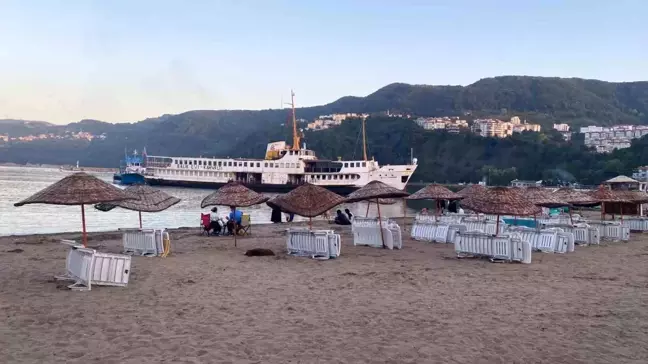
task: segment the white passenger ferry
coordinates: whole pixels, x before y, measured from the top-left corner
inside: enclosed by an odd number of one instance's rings
[[[413,157],[408,165],[390,165],[380,166],[378,161],[366,159],[366,145],[364,149],[364,158],[360,160],[319,160],[313,151],[306,149],[304,145],[300,148],[300,137],[297,131],[293,100],[293,145],[289,146],[283,141],[268,143],[265,159],[220,158],[147,156],[145,177],[147,184],[192,187],[219,187],[232,180],[241,182],[257,192],[284,192],[306,182],[324,187],[339,193],[348,193],[363,186],[372,181],[377,180],[399,189],[404,189],[417,167],[417,160]],[[363,142],[364,140],[364,126],[363,122]]]

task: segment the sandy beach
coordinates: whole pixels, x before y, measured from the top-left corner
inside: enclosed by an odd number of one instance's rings
[[[353,246],[349,227],[333,227],[343,235],[342,255],[339,259],[324,261],[285,256],[284,225],[253,226],[253,237],[241,238],[236,249],[230,237],[200,237],[198,229],[171,230],[172,254],[167,258],[134,257],[129,287],[95,287],[89,292],[72,292],[52,276],[63,273],[67,247],[59,243],[60,238],[80,239],[78,234],[0,238],[0,363],[390,363],[648,363],[648,235],[633,233],[630,243],[606,242],[600,246],[576,247],[576,252],[565,255],[534,253],[532,265],[491,263],[485,260],[456,259],[452,245],[422,243],[406,239],[403,250],[395,251]],[[121,252],[121,238],[119,233],[91,233],[88,245],[104,252]],[[276,257],[247,257],[242,254],[252,247],[267,247],[278,253]],[[331,226],[319,221],[316,226]]]

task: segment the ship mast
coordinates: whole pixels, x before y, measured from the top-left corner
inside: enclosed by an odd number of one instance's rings
[[[292,89],[291,92],[291,100],[292,112],[293,134],[293,141],[292,150],[300,150],[300,137],[298,133],[297,128],[295,109],[295,105],[294,98],[295,94]]]
[[[362,117],[362,127],[363,145],[363,151],[364,161],[367,161],[367,156],[366,139],[366,135],[365,124],[366,118],[364,117]]]

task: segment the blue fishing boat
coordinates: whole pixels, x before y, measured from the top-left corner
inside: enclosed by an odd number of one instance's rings
[[[145,184],[145,180],[144,176],[146,169],[143,162],[146,157],[146,153],[145,149],[142,156],[137,155],[137,150],[134,150],[133,155],[131,156],[126,155],[124,159],[120,163],[119,172],[113,175],[113,183],[124,185]]]

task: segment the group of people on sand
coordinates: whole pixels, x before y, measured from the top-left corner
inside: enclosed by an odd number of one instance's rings
[[[344,210],[344,214],[339,208],[336,212],[336,216],[333,222],[336,224],[341,225],[351,225],[351,220],[353,219],[353,215],[348,208]]]
[[[227,234],[231,235],[238,232],[241,226],[243,214],[242,211],[238,210],[234,207],[230,207],[230,212],[224,219],[219,215],[217,207],[213,207],[210,212],[210,224],[209,228],[212,234],[219,235],[225,235],[225,229],[227,230]]]

